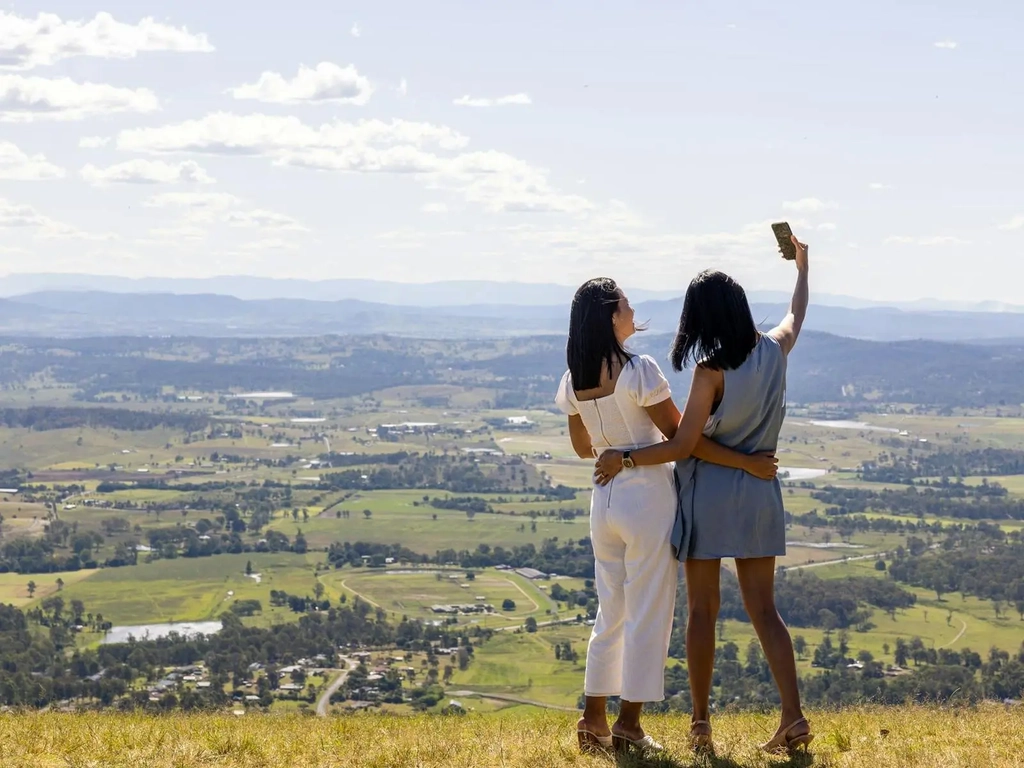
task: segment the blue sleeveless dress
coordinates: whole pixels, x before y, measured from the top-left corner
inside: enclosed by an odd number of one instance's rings
[[[673,549],[678,559],[755,558],[786,555],[785,513],[779,480],[761,480],[743,471],[709,463],[691,458],[677,463],[675,469],[678,498],[677,516],[672,536]],[[747,360],[736,369],[724,372],[724,396],[705,426],[704,435],[723,445],[745,453],[775,451],[786,410],[786,355],[775,338],[762,334]]]

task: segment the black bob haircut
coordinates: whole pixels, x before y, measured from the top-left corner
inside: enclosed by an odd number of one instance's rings
[[[719,271],[705,270],[694,278],[687,289],[677,334],[672,346],[670,357],[673,368],[679,372],[691,362],[715,370],[732,370],[738,368],[747,358],[759,341],[759,332],[753,318],[744,290],[733,278]]]
[[[614,280],[607,278],[595,278],[584,283],[577,291],[571,304],[568,340],[566,350],[568,367],[575,392],[600,387],[602,369],[606,366],[612,372],[615,360],[624,366],[631,357],[615,337],[613,318],[618,309],[622,293]]]

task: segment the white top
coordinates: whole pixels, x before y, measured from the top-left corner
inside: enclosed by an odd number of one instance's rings
[[[573,389],[569,370],[562,377],[555,400],[556,405],[567,415],[580,415],[587,429],[593,446],[599,453],[605,449],[632,450],[660,442],[665,438],[644,409],[665,401],[671,397],[670,385],[655,360],[649,355],[633,356],[622,369],[612,394],[592,400],[579,401]]]

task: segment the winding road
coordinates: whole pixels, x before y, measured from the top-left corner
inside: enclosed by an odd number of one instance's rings
[[[316,707],[316,714],[320,717],[327,717],[331,698],[336,691],[344,684],[352,670],[356,668],[356,664],[353,660],[343,657],[346,667],[328,686],[318,700]]]

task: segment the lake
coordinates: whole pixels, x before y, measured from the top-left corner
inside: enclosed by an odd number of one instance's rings
[[[779,466],[778,471],[781,480],[785,480],[794,481],[811,480],[828,474],[828,470],[824,469],[810,468],[792,468]],[[788,473],[788,477],[782,477],[783,473]]]
[[[881,427],[868,424],[864,422],[845,420],[813,420],[809,423],[814,426],[840,429],[877,431],[898,434],[900,430],[893,428]]]
[[[218,621],[201,621],[197,622],[186,622],[113,627],[105,636],[100,644],[110,644],[127,642],[130,636],[140,640],[148,639],[153,640],[165,637],[173,633],[190,636],[215,634],[222,629],[222,623]]]

